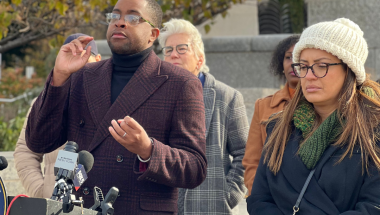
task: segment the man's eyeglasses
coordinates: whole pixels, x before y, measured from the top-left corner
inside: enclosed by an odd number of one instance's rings
[[[140,16],[131,14],[128,14],[124,16],[125,23],[126,22],[132,26],[135,26],[142,22],[146,22],[152,26],[154,28],[156,27],[149,21]],[[116,13],[106,13],[106,20],[108,24],[112,24],[120,20],[121,15]]]
[[[311,66],[308,66],[304,64],[300,63],[296,63],[291,65],[297,77],[302,78],[306,77],[306,76],[310,68],[315,77],[320,78],[322,78],[326,76],[329,68],[329,66],[339,65],[343,65],[343,63],[316,63]]]
[[[185,54],[188,50],[188,44],[180,44],[176,46],[176,50],[178,54]],[[169,46],[162,48],[162,51],[164,55],[165,56],[169,56],[171,55],[173,51],[173,47],[172,46]]]

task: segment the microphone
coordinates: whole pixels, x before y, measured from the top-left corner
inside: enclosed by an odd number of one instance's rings
[[[87,178],[87,174],[92,168],[94,163],[94,159],[92,155],[92,154],[87,151],[84,150],[78,153],[79,157],[78,166],[76,167],[75,174],[73,182],[76,192],[80,187],[86,180],[88,177]]]
[[[94,205],[89,209],[95,210],[101,212],[101,207],[100,209],[101,204],[104,200],[104,197],[102,191],[99,187],[95,186],[94,189],[94,195],[93,193],[94,201]]]
[[[57,200],[62,199],[67,192],[71,193],[70,189],[72,184],[72,180],[74,179],[75,169],[77,165],[78,156],[77,152],[78,148],[78,144],[72,141],[68,141],[64,149],[59,151],[54,168],[54,173],[56,176],[55,182],[56,181],[55,187],[53,193],[51,197],[52,200]]]
[[[101,212],[102,215],[112,215],[114,214],[114,210],[113,205],[117,198],[119,193],[119,189],[115,187],[111,187],[111,188],[104,199],[102,191],[99,187],[95,186],[94,189],[94,205],[89,209],[94,210]]]
[[[90,153],[86,151],[81,151],[78,155],[77,151],[79,146],[75,142],[69,141],[66,145],[64,149],[59,151],[58,154],[54,169],[56,176],[56,181],[53,193],[51,199],[56,200],[63,201],[62,208],[63,213],[68,213],[72,211],[75,205],[83,205],[83,201],[80,197],[80,200],[76,200],[75,195],[72,193],[75,186],[78,190],[80,186],[87,178],[86,170],[90,170],[92,168],[94,159]],[[79,165],[77,165],[78,158],[79,156]]]
[[[61,178],[71,178],[72,180],[73,176],[74,170],[77,164],[78,155],[77,152],[78,148],[78,144],[72,141],[69,141],[66,145],[64,149],[65,150],[60,150],[57,157],[54,168],[54,173],[57,177],[56,176],[56,181],[57,181]]]
[[[112,215],[114,214],[114,210],[113,205],[117,198],[119,193],[119,189],[115,187],[111,187],[111,188],[104,199],[105,200],[101,203],[102,215],[108,215],[108,214]]]
[[[0,214],[5,214],[7,210],[8,201],[7,200],[6,190],[5,185],[0,175]],[[8,163],[5,157],[1,156],[0,157],[0,171],[6,169],[8,165]]]
[[[79,154],[79,159],[78,163],[83,165],[84,168],[87,174],[92,168],[94,163],[94,158],[92,154],[87,151],[83,150],[77,154]]]
[[[4,156],[0,156],[0,171],[6,169],[8,167],[8,163],[5,157]]]

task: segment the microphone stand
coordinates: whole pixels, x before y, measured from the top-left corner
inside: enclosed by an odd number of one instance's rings
[[[72,173],[72,171],[68,171],[67,174],[64,174],[66,170],[64,170],[63,173],[59,172],[56,177],[60,179],[56,182],[55,186],[51,199],[54,200],[58,201],[62,201],[63,205],[62,206],[63,213],[68,213],[72,211],[74,207],[74,205],[81,206],[83,212],[83,204],[84,202],[81,197],[80,200],[76,200],[76,198],[74,194],[72,194],[72,191],[74,187],[73,183],[71,179]]]
[[[84,202],[81,196],[78,201],[76,198],[74,194],[72,194],[72,189],[73,191],[74,185],[71,183],[69,183],[68,186],[68,192],[65,193],[63,197],[63,206],[62,204],[63,213],[68,213],[72,211],[74,207],[74,205],[81,206],[82,211],[83,213],[83,206]]]
[[[63,180],[62,178],[58,180],[55,185],[51,199],[57,201],[61,200],[68,190],[68,187],[64,179]]]

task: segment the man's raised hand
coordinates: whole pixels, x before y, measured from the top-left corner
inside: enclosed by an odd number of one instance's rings
[[[82,52],[89,42],[93,40],[93,37],[84,36],[80,36],[80,37],[61,47],[55,62],[54,70],[53,75],[53,86],[60,86],[65,83],[65,81],[69,78],[72,73],[74,73],[83,67],[87,63],[89,58],[91,55],[91,46],[88,47],[82,56]]]

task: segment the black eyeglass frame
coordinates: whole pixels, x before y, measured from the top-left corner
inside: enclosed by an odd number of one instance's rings
[[[305,78],[309,71],[310,68],[314,76],[318,78],[322,78],[326,76],[329,70],[329,66],[340,65],[344,65],[344,63],[316,63],[310,66],[308,66],[302,63],[293,63],[295,64],[291,64],[291,68],[292,67],[295,74],[298,78]],[[326,70],[325,75],[321,76],[323,77],[318,77],[315,73],[313,67],[313,66],[317,64],[325,64],[327,66]],[[298,75],[298,72],[296,72],[294,67],[296,66],[300,66],[301,64],[305,66],[307,69],[305,76],[301,77],[299,73]]]
[[[129,24],[130,24],[126,19],[125,17],[128,16],[134,16],[139,17],[139,20],[143,20],[144,22],[148,23],[151,27],[156,28],[151,22],[145,19],[141,16],[136,15],[132,14],[126,14],[124,17],[124,21]],[[105,16],[106,14],[106,18],[107,18],[113,14],[119,15],[119,21],[121,18],[121,14],[113,13],[106,13]],[[143,23],[141,21],[137,24]],[[112,22],[106,22],[109,24]]]
[[[175,49],[176,49],[177,53],[181,55],[186,53],[187,52],[189,48],[189,44],[178,44]],[[171,52],[169,55],[165,55],[164,49],[168,48],[172,48],[172,52],[174,49],[174,47],[170,46],[165,46],[167,47],[163,47],[162,50],[163,55],[167,57],[171,55]],[[182,53],[181,54],[178,50],[178,47],[182,47],[180,46],[186,46],[186,51]]]

